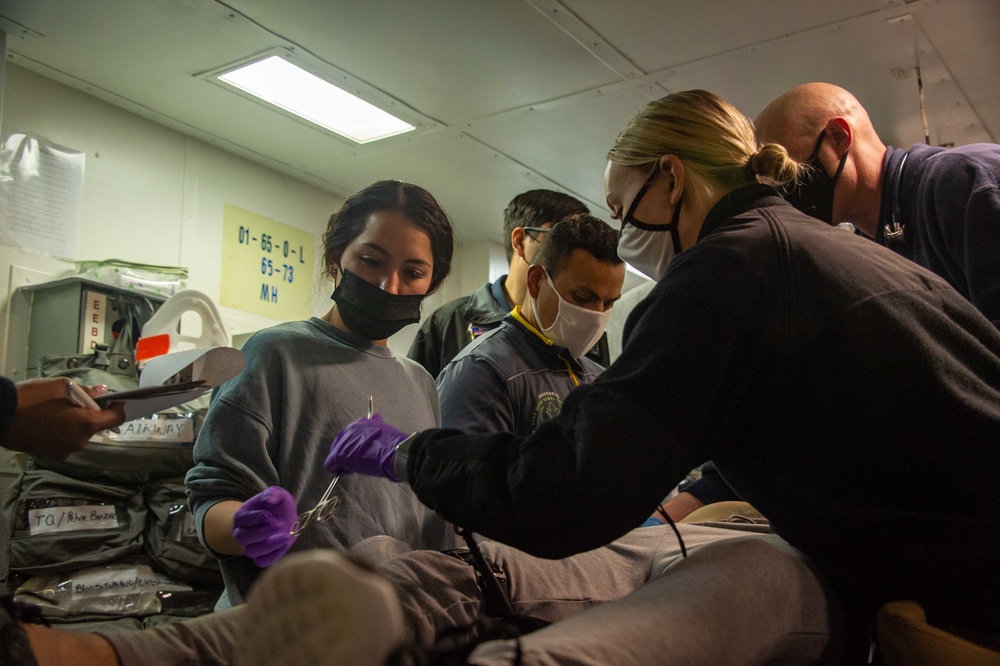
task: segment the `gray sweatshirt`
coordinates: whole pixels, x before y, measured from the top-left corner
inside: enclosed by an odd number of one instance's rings
[[[241,374],[215,390],[207,416],[194,447],[195,466],[188,473],[185,481],[190,504],[203,541],[203,516],[212,505],[225,500],[244,501],[273,484],[287,489],[297,500],[299,514],[315,506],[333,478],[322,468],[332,440],[345,425],[367,414],[369,396],[373,396],[375,409],[391,424],[408,433],[440,425],[440,413],[434,381],[420,365],[385,348],[341,330],[318,318],[304,321],[285,323],[256,333],[242,347],[248,363]],[[453,528],[418,501],[406,484],[360,475],[345,475],[336,487],[340,505],[328,520],[310,525],[300,536],[291,550],[336,546],[345,548],[369,536],[387,534],[418,548],[441,549],[455,547]],[[219,556],[230,600],[238,603],[260,571],[247,557]]]

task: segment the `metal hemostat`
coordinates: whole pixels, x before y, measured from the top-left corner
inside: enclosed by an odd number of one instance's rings
[[[340,497],[332,494],[342,474],[338,473],[334,477],[319,501],[313,508],[299,515],[297,520],[290,531],[290,535],[297,536],[311,524],[324,521],[334,514],[339,505]],[[371,419],[374,415],[373,396],[370,396],[367,418]]]

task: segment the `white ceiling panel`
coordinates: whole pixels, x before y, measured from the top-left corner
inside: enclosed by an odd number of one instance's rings
[[[456,225],[459,240],[502,239],[502,213],[510,199],[520,192],[539,188],[560,189],[467,135],[448,135],[411,147],[369,156],[361,156],[351,163],[350,175],[345,175],[351,192],[382,178],[397,178],[423,186],[439,198]]]
[[[634,62],[646,73],[700,60],[727,51],[745,47],[876,12],[876,3],[872,0],[719,0],[710,2],[630,0],[567,0],[566,6],[610,42],[617,45],[624,56]],[[904,5],[902,0],[887,4]]]
[[[272,2],[265,0],[232,0],[229,4],[294,44],[303,44],[321,58],[392,93],[402,101],[447,125],[557,97],[615,80],[613,73],[555,25],[522,0],[471,3],[466,0],[436,0],[432,3],[407,0],[375,0],[368,2]]]
[[[559,174],[558,185],[586,202],[594,214],[607,219],[603,183],[606,153],[625,124],[645,103],[663,94],[661,89],[647,84],[636,88],[613,89],[608,92],[597,92],[562,102],[538,107],[473,125],[467,131],[488,146],[501,147],[510,158],[542,174]]]
[[[1000,138],[1000,83],[997,76],[1000,71],[1000,3],[996,0],[975,0],[961,3],[946,3],[928,8],[916,15],[919,25],[963,95],[987,130],[988,141],[997,142]]]
[[[848,88],[863,101],[886,142],[904,146],[924,139],[914,67],[921,67],[932,144],[995,141],[1000,134],[1000,12],[999,0],[616,0],[499,0],[493,1],[329,0],[2,0],[0,27],[8,33],[8,60],[162,124],[343,196],[385,176],[409,179],[429,187],[455,217],[461,239],[499,238],[500,214],[510,198],[529,188],[553,188],[573,193],[601,213],[603,156],[625,122],[645,101],[674,90],[698,87],[718,92],[752,116],[777,94],[805,80],[828,80]],[[368,95],[384,96],[422,117],[418,131],[362,147],[292,120],[207,81],[198,75],[274,48],[286,49]]]
[[[729,99],[752,118],[780,92],[798,84],[811,81],[826,81],[850,89],[868,111],[883,140],[890,144],[907,146],[924,140],[916,66],[920,63],[932,144],[989,141],[989,135],[913,16],[906,15],[889,20],[867,21],[851,27],[824,28],[806,35],[755,46],[752,54],[734,53],[697,66],[678,68],[678,73],[663,78],[661,83],[672,89],[709,88]],[[801,57],[805,45],[810,57]]]

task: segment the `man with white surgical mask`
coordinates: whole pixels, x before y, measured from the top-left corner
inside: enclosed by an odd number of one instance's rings
[[[481,335],[498,327],[514,306],[522,305],[526,297],[526,273],[548,231],[561,221],[589,213],[587,206],[570,195],[552,190],[536,189],[519,194],[511,200],[503,212],[503,237],[508,265],[507,272],[494,281],[486,283],[470,295],[458,298],[440,306],[423,320],[407,354],[409,358],[418,362],[436,379],[447,364],[465,347]],[[589,351],[588,356],[605,368],[610,362],[606,339],[602,339]]]
[[[479,337],[444,368],[437,381],[441,402],[443,427],[472,432],[510,432],[525,436],[534,431],[538,424],[560,413],[563,399],[577,385],[590,383],[602,370],[601,366],[584,356],[605,331],[613,304],[620,298],[626,268],[617,254],[618,232],[599,219],[585,215],[556,225],[543,240],[527,272],[527,291],[523,305],[515,307],[503,320],[501,326]]]

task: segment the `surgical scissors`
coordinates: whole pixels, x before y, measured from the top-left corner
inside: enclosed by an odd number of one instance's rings
[[[339,496],[331,496],[342,474],[338,473],[334,477],[319,501],[313,508],[301,514],[293,525],[290,534],[294,536],[298,535],[314,522],[321,522],[329,518],[337,509],[340,500]],[[373,396],[370,396],[367,418],[371,419],[374,415],[373,406]]]

